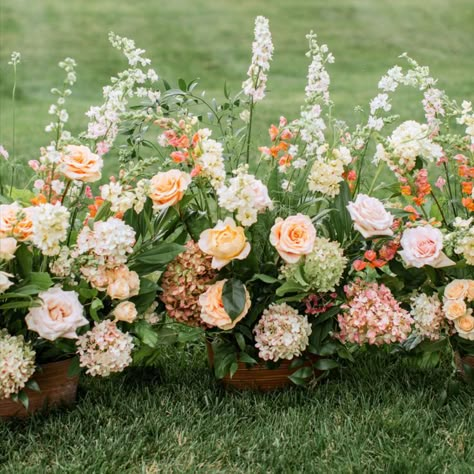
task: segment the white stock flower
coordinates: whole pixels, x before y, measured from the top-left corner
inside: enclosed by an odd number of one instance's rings
[[[46,256],[52,256],[57,255],[60,251],[60,245],[67,237],[69,226],[70,213],[67,208],[58,203],[54,204],[46,203],[35,207],[31,213],[31,218],[33,225],[33,231],[31,239],[32,243]]]

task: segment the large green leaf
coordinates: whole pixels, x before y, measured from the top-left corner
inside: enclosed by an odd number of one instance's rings
[[[222,297],[224,308],[226,312],[233,321],[243,312],[245,306],[246,300],[246,294],[245,287],[241,281],[232,277],[231,279],[227,280],[224,285],[222,293]]]
[[[178,255],[184,251],[185,247],[176,243],[163,242],[156,245],[152,248],[138,255],[131,266],[132,269],[142,275],[145,275],[157,271],[161,271],[165,269],[167,264],[173,260]]]

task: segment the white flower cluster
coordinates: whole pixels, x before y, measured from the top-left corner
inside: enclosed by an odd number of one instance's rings
[[[459,255],[462,255],[469,265],[474,265],[474,231],[473,218],[465,219],[461,219],[460,217],[456,217],[453,223],[455,230],[445,237],[445,244],[446,248]]]
[[[201,142],[201,148],[202,154],[195,160],[197,165],[201,168],[201,176],[208,178],[214,189],[217,190],[223,185],[226,175],[223,154],[223,148],[222,144],[213,139],[205,138]]]
[[[159,98],[159,94],[142,86],[147,82],[154,83],[159,79],[156,73],[153,69],[144,70],[152,62],[143,56],[144,50],[136,48],[134,41],[111,33],[109,37],[111,44],[125,55],[131,67],[111,78],[111,84],[103,88],[104,103],[100,106],[92,106],[86,114],[90,120],[85,138],[96,140],[100,138],[109,146],[113,143],[117,135],[122,116],[126,112],[128,100],[134,96],[141,97],[147,96],[150,100],[155,101]]]
[[[84,227],[79,234],[77,240],[77,247],[75,251],[76,256],[87,254],[94,256],[96,265],[103,265],[109,268],[114,268],[126,263],[129,254],[132,253],[135,242],[135,230],[121,220],[111,216],[107,221],[102,221],[94,222],[93,229],[88,227]]]
[[[343,179],[344,167],[350,164],[352,160],[349,149],[343,146],[333,149],[328,156],[328,145],[326,144],[319,147],[316,151],[316,158],[312,166],[311,172],[308,177],[308,189],[313,192],[318,192],[324,195],[332,198],[339,194],[339,184]]]
[[[60,245],[67,237],[69,226],[70,213],[67,208],[58,203],[54,204],[46,203],[35,207],[31,215],[33,226],[33,230],[31,239],[33,244],[40,249],[43,254],[47,256],[51,256],[58,255],[61,249]]]
[[[134,190],[126,190],[120,182],[109,181],[111,183],[101,186],[101,198],[111,203],[111,212],[117,212],[124,213],[133,207],[138,214],[142,211],[147,198],[149,184],[149,180],[143,179],[138,182]]]
[[[132,361],[131,353],[134,346],[132,336],[118,329],[115,322],[108,320],[104,320],[82,336],[80,336],[77,342],[80,365],[87,368],[86,373],[93,376],[107,376],[115,372],[122,372]]]
[[[468,101],[462,101],[462,110],[460,116],[457,120],[457,123],[461,124],[466,126],[466,134],[471,138],[471,144],[474,144],[474,115],[472,105],[472,103]]]
[[[11,53],[10,60],[8,63],[10,65],[15,66],[21,62],[21,53],[15,51]]]
[[[309,337],[312,331],[312,328],[306,316],[300,315],[296,310],[285,303],[280,304],[273,304],[263,312],[263,315],[254,329],[255,339],[256,343],[255,346],[259,351],[259,357],[264,360],[268,360],[277,361],[281,359],[291,360],[294,356],[300,356],[309,344]]]
[[[23,336],[10,336],[6,330],[1,330],[0,333],[0,400],[7,398],[23,389],[28,381],[35,372],[35,352],[24,340]]]
[[[237,212],[236,217],[241,224],[246,227],[250,226],[256,222],[258,213],[265,211],[267,209],[273,209],[273,204],[268,194],[267,187],[253,175],[247,173],[248,167],[241,167],[236,172],[236,176],[230,179],[228,187],[224,185],[217,191],[219,206],[231,212]]]
[[[267,79],[266,71],[270,70],[270,63],[274,49],[270,32],[268,19],[262,16],[258,16],[255,21],[255,39],[252,45],[252,50],[253,54],[251,63],[247,73],[248,79],[241,84],[245,94],[252,97],[254,102],[260,101],[264,98]]]
[[[432,340],[439,340],[441,329],[443,328],[444,318],[441,301],[439,299],[436,294],[431,296],[424,293],[419,293],[411,298],[411,309],[410,314],[414,321],[413,333],[418,336]]]

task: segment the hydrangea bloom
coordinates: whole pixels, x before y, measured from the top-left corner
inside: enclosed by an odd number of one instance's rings
[[[13,394],[17,393],[24,388],[26,383],[35,371],[35,351],[24,341],[23,336],[12,336],[8,334],[6,330],[0,330],[0,359],[1,363],[0,370],[0,399],[8,398]]]
[[[57,203],[53,205],[49,203],[45,203],[35,207],[31,215],[33,226],[33,231],[31,239],[34,245],[40,249],[44,255],[51,256],[59,254],[61,248],[60,244],[66,239],[69,226],[69,221],[70,213],[67,208]]]
[[[365,282],[359,279],[344,288],[348,302],[341,306],[343,312],[338,317],[340,332],[334,336],[344,343],[349,342],[361,345],[365,343],[377,345],[404,341],[410,333],[413,320],[408,311],[404,310],[393,296],[389,288],[382,284]]]
[[[86,373],[95,376],[107,376],[115,372],[122,372],[132,361],[131,353],[134,346],[132,336],[119,330],[114,322],[109,320],[104,320],[79,338],[77,342],[80,365],[87,368]]]
[[[281,359],[291,360],[293,357],[301,355],[308,345],[312,328],[306,316],[300,315],[297,310],[291,307],[287,303],[281,304],[273,304],[263,312],[263,315],[254,329],[255,339],[256,343],[255,346],[259,351],[259,357],[264,360],[268,360],[277,361]]]
[[[435,295],[429,296],[424,293],[419,293],[411,298],[411,309],[410,313],[414,321],[414,326],[413,330],[414,334],[432,340],[436,340],[440,338],[440,334],[444,320],[440,299]]]
[[[457,217],[453,223],[454,231],[446,236],[446,245],[447,249],[459,255],[462,255],[469,265],[474,265],[474,231],[473,218],[465,219],[466,220]]]

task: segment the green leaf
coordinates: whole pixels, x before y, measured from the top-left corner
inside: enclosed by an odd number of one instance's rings
[[[33,255],[32,253],[25,244],[21,244],[15,253],[15,260],[17,264],[20,275],[24,278],[28,277],[32,270],[33,262]]]
[[[186,82],[184,79],[180,78],[178,80],[178,84],[179,88],[183,91],[187,91],[187,87]]]
[[[314,363],[313,366],[316,369],[324,371],[330,370],[336,368],[340,366],[338,362],[334,360],[330,359],[320,359]]]
[[[136,257],[136,261],[149,266],[150,271],[164,270],[167,264],[173,260],[174,258],[185,250],[184,246],[174,243],[162,242],[149,250],[140,254]]]
[[[258,363],[259,362],[245,352],[240,352],[238,355],[238,357],[239,361],[244,363],[254,365]]]
[[[18,398],[21,403],[22,403],[26,410],[28,410],[29,406],[29,399],[26,393],[23,390],[18,393]]]
[[[67,376],[71,378],[79,375],[81,370],[79,357],[73,357],[71,361],[70,365],[67,372]]]
[[[283,296],[288,293],[303,293],[305,292],[307,288],[296,282],[291,280],[283,283],[276,291],[276,295],[279,296]]]
[[[35,379],[31,379],[26,383],[26,387],[31,390],[38,392],[40,392],[40,388],[38,384]]]
[[[253,275],[251,279],[246,283],[249,283],[258,280],[268,284],[279,283],[280,281],[279,279],[265,274],[258,273],[258,274]]]
[[[305,385],[310,377],[314,374],[313,369],[309,367],[306,366],[299,369],[289,376],[289,378],[294,384],[299,385]]]
[[[236,332],[238,333],[235,333],[235,337],[238,345],[241,350],[241,351],[245,351],[246,345],[244,336],[240,333]]]
[[[246,300],[246,294],[245,287],[241,281],[235,278],[231,278],[225,282],[222,292],[222,298],[225,310],[233,322],[243,311],[245,306]]]
[[[103,302],[98,298],[94,298],[91,303],[89,310],[91,316],[94,321],[99,322],[100,322],[100,318],[98,314],[98,311],[103,308],[104,308]]]
[[[133,327],[133,331],[141,341],[143,343],[150,347],[157,347],[159,338],[157,333],[153,329],[151,325],[147,322],[143,320],[139,320]]]

